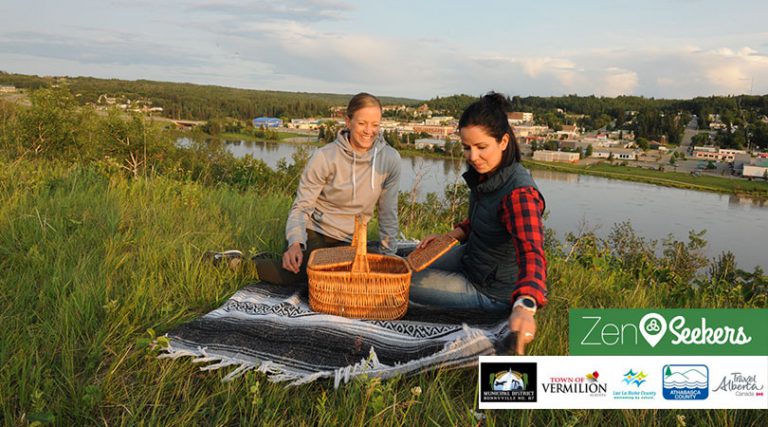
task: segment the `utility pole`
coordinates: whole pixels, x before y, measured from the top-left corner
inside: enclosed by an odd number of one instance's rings
[[[747,152],[751,154],[750,134],[748,130],[748,126],[749,124],[746,119],[744,115],[742,104],[740,101],[738,104],[740,113],[744,124],[744,129],[745,137],[747,145]],[[749,92],[749,96],[753,95],[752,94],[754,80],[754,76],[749,78],[743,78],[739,80],[743,81],[750,80]]]

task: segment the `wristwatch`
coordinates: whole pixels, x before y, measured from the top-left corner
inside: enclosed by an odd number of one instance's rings
[[[518,307],[520,307],[527,311],[529,311],[531,314],[535,314],[537,309],[537,304],[535,300],[531,297],[527,296],[522,296],[517,299],[513,305],[513,310]]]

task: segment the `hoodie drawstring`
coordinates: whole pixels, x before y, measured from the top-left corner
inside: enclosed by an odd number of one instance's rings
[[[354,151],[352,151],[353,160],[352,177],[353,190],[352,195],[352,201],[354,201],[356,197],[356,172],[355,174],[356,168],[356,155]]]
[[[373,155],[371,171],[371,188],[373,191],[374,187],[374,180],[375,166],[376,156],[378,148],[379,147],[375,146]]]

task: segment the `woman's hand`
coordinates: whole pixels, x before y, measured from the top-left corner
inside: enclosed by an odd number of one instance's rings
[[[462,229],[457,227],[453,230],[445,234],[460,242],[461,242],[467,237]],[[422,239],[417,246],[417,248],[423,248],[429,245],[431,241],[442,235],[440,234],[432,234]]]
[[[426,247],[430,244],[430,242],[441,236],[441,234],[431,234],[421,240],[417,246],[418,250],[419,249]]]
[[[509,326],[510,332],[516,334],[516,346],[515,351],[517,355],[524,355],[526,346],[534,340],[537,328],[534,316],[530,311],[522,307],[518,307],[512,310],[509,320]]]
[[[290,271],[294,273],[299,273],[300,269],[303,259],[303,254],[301,248],[301,244],[297,242],[288,247],[283,256],[283,260],[282,267],[286,270]]]

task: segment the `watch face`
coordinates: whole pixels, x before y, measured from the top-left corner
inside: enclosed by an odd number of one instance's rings
[[[522,305],[528,308],[532,308],[530,309],[536,308],[536,305],[534,301],[530,299],[526,298],[525,298],[523,299],[522,300]]]

